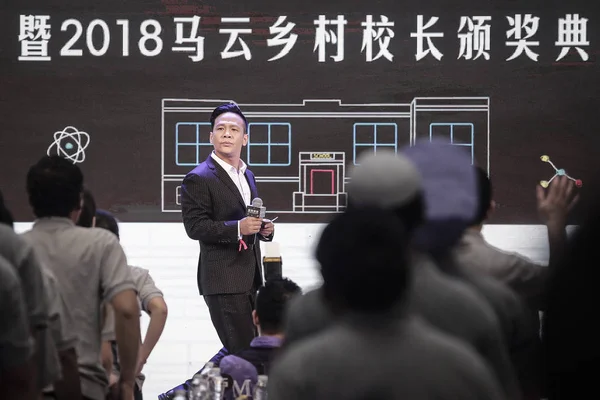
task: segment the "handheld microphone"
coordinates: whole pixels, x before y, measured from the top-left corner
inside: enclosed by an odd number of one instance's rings
[[[264,218],[266,213],[266,209],[263,205],[263,202],[261,198],[254,198],[251,205],[247,206],[247,217]]]
[[[265,282],[271,279],[282,279],[282,259],[280,250],[279,243],[275,242],[267,242],[264,247],[265,249],[265,254],[263,258],[263,266]]]

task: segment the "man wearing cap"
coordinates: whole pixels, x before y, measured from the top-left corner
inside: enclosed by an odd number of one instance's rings
[[[362,156],[359,160],[359,166],[350,170],[349,199],[348,209],[365,206],[374,205],[385,208],[392,208],[400,218],[409,235],[418,227],[422,220],[423,214],[423,203],[421,193],[421,182],[419,174],[409,161],[390,152],[381,151],[374,155]],[[285,347],[293,343],[320,331],[329,325],[331,321],[331,314],[323,307],[322,287],[308,292],[292,301],[286,317],[285,334]]]
[[[487,400],[507,398],[502,395],[497,381],[480,355],[469,345],[432,327],[418,315],[410,312],[410,291],[412,270],[410,263],[409,237],[394,212],[374,207],[351,208],[339,215],[324,229],[314,254],[320,264],[323,277],[323,305],[339,316],[329,328],[289,347],[276,360],[268,380],[269,400],[324,400],[389,399]]]
[[[493,310],[483,297],[467,284],[443,274],[428,255],[411,247],[411,265],[413,273],[408,302],[412,310],[421,315],[435,327],[472,345],[489,364],[509,398],[514,399],[520,398],[518,387],[500,328],[498,319]],[[412,162],[404,156],[388,152],[379,152],[361,158],[358,165],[350,171],[351,180],[348,188],[349,209],[373,206],[394,210],[413,241],[425,217],[422,176]],[[291,302],[286,325],[286,346],[293,347],[295,342],[322,330],[331,324],[332,314],[323,306],[322,287]],[[449,224],[450,228],[443,232],[442,237],[452,238],[453,228],[460,234],[461,230]],[[451,205],[459,207],[464,198]],[[443,154],[440,163],[448,161]],[[439,224],[442,229],[445,224]]]

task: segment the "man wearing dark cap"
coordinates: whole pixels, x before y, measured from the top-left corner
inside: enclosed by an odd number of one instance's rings
[[[420,223],[423,215],[423,205],[421,195],[421,182],[419,174],[413,165],[405,158],[389,152],[378,152],[376,156],[370,155],[364,156],[359,159],[360,166],[352,169],[350,173],[351,181],[349,187],[349,209],[358,208],[365,206],[376,206],[386,208],[393,208],[402,221],[409,236]],[[330,324],[332,317],[330,313],[323,305],[323,287],[310,291],[291,302],[286,318],[285,332],[286,336],[285,343],[286,347],[313,334],[322,330]]]
[[[413,272],[408,297],[411,310],[421,315],[435,327],[472,345],[491,367],[505,393],[512,399],[520,398],[519,392],[497,317],[485,299],[471,287],[457,279],[452,279],[441,272],[430,257],[425,252],[415,251],[415,239],[421,240],[422,225],[425,215],[424,200],[424,184],[422,175],[406,156],[389,152],[380,152],[360,158],[360,164],[350,171],[351,181],[348,188],[349,198],[349,208],[380,207],[393,211],[405,227],[411,243],[410,261]],[[286,328],[286,346],[294,347],[295,343],[319,332],[331,324],[333,314],[323,306],[323,287],[294,300],[289,309]],[[455,209],[462,210],[465,205],[475,205],[475,199],[465,195],[448,205],[452,213]],[[444,160],[461,171],[462,158],[454,159],[442,150]],[[436,245],[451,237],[452,230],[445,230],[440,236],[444,239],[435,241]],[[472,184],[467,180],[464,193],[470,193],[469,187],[475,187],[474,177]],[[442,213],[438,216],[446,222],[446,214]],[[444,229],[445,223],[440,225],[440,229]],[[471,215],[473,210],[464,211]]]
[[[375,208],[354,208],[338,216],[325,228],[316,249],[316,259],[320,262],[323,279],[323,305],[339,316],[327,329],[293,345],[276,360],[269,378],[269,400],[436,399],[440,400],[503,399],[497,382],[481,357],[474,352],[472,347],[431,327],[418,316],[405,307],[411,284],[410,252],[408,246],[409,238],[394,212]]]
[[[256,291],[263,283],[259,240],[272,241],[274,227],[272,222],[258,218],[247,217],[247,206],[258,196],[255,177],[241,159],[242,148],[248,143],[248,122],[239,107],[233,102],[216,107],[210,118],[211,127],[210,140],[215,149],[207,159],[185,176],[181,188],[182,217],[188,237],[200,243],[200,253],[197,277],[200,294],[204,296],[213,324],[224,347],[230,352],[236,352],[248,346],[256,334],[252,319]]]

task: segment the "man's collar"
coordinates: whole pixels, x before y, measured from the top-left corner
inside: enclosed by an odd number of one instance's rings
[[[465,232],[465,235],[468,235],[474,237],[479,237],[483,238],[483,236],[481,226],[476,226],[478,227],[472,227],[468,228]]]
[[[70,218],[64,217],[42,217],[44,218],[39,218],[34,221],[34,226],[55,226],[59,225],[70,226],[74,226],[75,224]]]
[[[218,157],[214,150],[211,154],[212,159],[218,163],[224,170],[229,171],[233,170],[238,171],[235,167]],[[245,174],[247,167],[243,160],[239,159],[240,164],[239,171],[243,174]]]
[[[271,348],[281,347],[283,340],[282,338],[275,336],[268,336],[260,336],[256,337],[251,341],[250,345],[251,347],[266,348]]]
[[[340,315],[339,320],[342,324],[353,326],[363,329],[378,329],[397,324],[399,320],[404,320],[410,313],[409,304],[401,300],[399,300],[397,304],[396,304],[386,311],[376,313],[370,312],[365,312],[349,311]]]
[[[485,241],[481,229],[473,227],[466,229],[461,239],[460,243],[462,244],[476,242],[481,242]]]

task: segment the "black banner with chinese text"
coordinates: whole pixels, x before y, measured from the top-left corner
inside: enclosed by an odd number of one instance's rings
[[[439,137],[470,152],[473,162],[490,171],[498,207],[492,223],[537,223],[534,187],[566,174],[584,191],[595,170],[598,144],[594,115],[600,107],[598,58],[600,13],[592,2],[504,1],[440,1],[401,2],[384,0],[352,5],[336,1],[312,3],[294,1],[250,0],[246,2],[174,0],[88,1],[8,1],[2,10],[0,49],[2,121],[0,187],[19,221],[32,220],[25,191],[26,169],[43,154],[60,154],[80,165],[100,207],[114,211],[122,221],[180,221],[180,186],[183,176],[211,153],[209,114],[221,101],[236,101],[249,118],[249,141],[241,155],[256,176],[268,216],[279,216],[278,222],[320,222],[346,207],[347,171],[359,154],[384,149],[399,151],[417,140]]]

